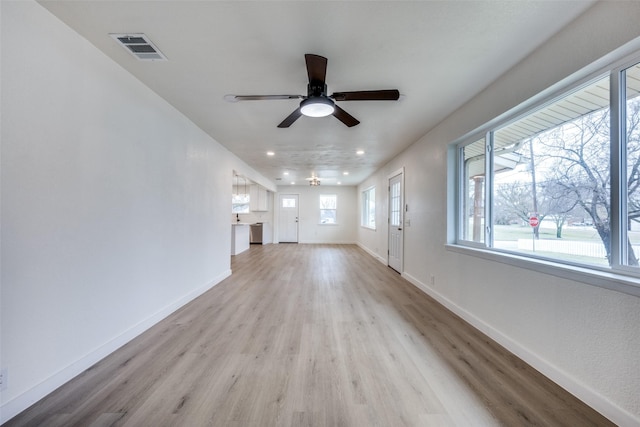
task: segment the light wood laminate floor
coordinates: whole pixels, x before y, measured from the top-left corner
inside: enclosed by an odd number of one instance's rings
[[[232,259],[233,275],[21,414],[5,425],[12,426],[387,426],[601,426],[613,424],[475,330],[355,245],[258,245]]]

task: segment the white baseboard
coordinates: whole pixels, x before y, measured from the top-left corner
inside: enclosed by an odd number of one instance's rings
[[[357,246],[364,250],[366,252],[377,260],[385,265],[387,265],[387,259],[384,258],[380,256],[376,253],[360,243],[361,242],[356,242]]]
[[[301,240],[297,243],[302,244],[306,244],[327,245],[352,245],[356,243],[352,241],[332,241],[330,242],[326,241],[304,240],[305,241]]]
[[[107,342],[93,351],[59,371],[24,393],[3,404],[0,408],[0,425],[19,414],[30,406],[55,390],[144,332],[180,308],[204,293],[231,275],[232,271],[229,269],[218,276],[208,284],[192,291],[154,314],[135,325],[117,337]]]
[[[401,273],[404,278],[426,294],[430,296],[471,325],[514,354],[554,382],[619,426],[640,426],[640,420],[632,414],[618,406],[606,398],[577,380],[512,339],[489,325],[474,315],[459,306],[438,292],[407,273]]]

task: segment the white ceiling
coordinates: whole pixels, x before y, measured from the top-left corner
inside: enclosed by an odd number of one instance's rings
[[[356,185],[419,138],[592,5],[594,1],[381,1],[169,1],[41,0],[41,4],[151,88],[237,156],[276,184],[302,183],[314,173],[326,184]],[[349,129],[332,116],[321,118],[302,117],[289,128],[281,129],[276,126],[298,106],[298,100],[251,101],[232,103],[224,101],[225,94],[306,94],[307,77],[304,58],[306,52],[328,57],[327,77],[328,92],[397,88],[403,96],[400,101],[338,102],[340,106],[362,123]],[[145,33],[167,58],[167,62],[140,62],[109,37],[109,33]],[[356,155],[356,150],[365,150],[365,155]]]

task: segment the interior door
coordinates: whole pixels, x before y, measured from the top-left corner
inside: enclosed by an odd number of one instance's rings
[[[279,195],[279,216],[278,225],[279,243],[298,243],[298,218],[299,216],[298,195],[284,194]]]
[[[393,176],[389,180],[389,208],[388,251],[388,266],[401,273],[402,271],[403,247],[403,188],[402,190],[403,172]]]

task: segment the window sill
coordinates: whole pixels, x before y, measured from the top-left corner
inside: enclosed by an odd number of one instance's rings
[[[325,226],[337,226],[340,224],[336,223],[318,223],[318,225]]]
[[[480,258],[490,261],[502,263],[562,278],[581,282],[586,284],[640,297],[640,279],[624,275],[610,271],[603,271],[558,263],[550,261],[530,258],[513,254],[499,252],[492,250],[482,249],[453,244],[446,244],[445,248],[449,251]]]
[[[376,231],[376,228],[374,227],[363,225],[361,225],[361,228],[367,229],[371,230]]]

